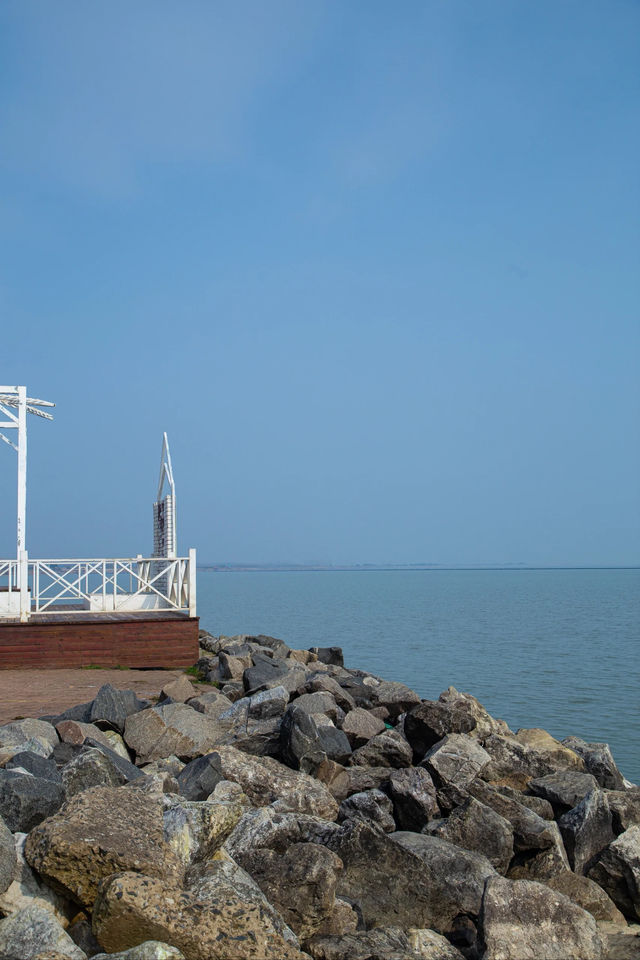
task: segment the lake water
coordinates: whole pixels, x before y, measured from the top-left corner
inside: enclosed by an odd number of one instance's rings
[[[450,684],[477,697],[494,716],[504,718],[512,729],[541,726],[559,739],[572,733],[590,741],[607,741],[624,776],[640,783],[640,570],[435,570],[429,571],[277,572],[198,572],[198,604],[202,627],[215,634],[262,633],[280,637],[294,648],[341,645],[347,667],[365,669],[386,679],[402,680],[422,696],[433,700]]]

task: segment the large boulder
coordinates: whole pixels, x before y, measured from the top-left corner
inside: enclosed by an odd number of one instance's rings
[[[430,774],[436,787],[439,803],[442,809],[451,809],[466,799],[466,789],[490,761],[490,757],[474,738],[460,734],[448,734],[427,752],[421,764]]]
[[[55,761],[52,756],[46,758],[36,753],[29,751],[21,751],[14,754],[4,765],[5,770],[14,769],[20,769],[36,777],[52,780],[57,783],[61,783],[61,775]]]
[[[86,955],[73,941],[52,913],[37,904],[27,906],[8,917],[0,921],[0,956],[9,960],[34,960],[34,958],[54,956],[55,960],[86,960]]]
[[[583,759],[587,771],[593,775],[600,786],[607,789],[616,790],[623,789],[624,779],[617,767],[608,744],[604,743],[589,743],[575,736],[563,738],[562,744],[574,752]]]
[[[318,714],[322,714],[335,723],[344,719],[345,715],[344,711],[338,707],[337,703],[333,694],[327,691],[317,691],[310,693],[305,693],[296,698],[294,702],[296,707],[304,710],[311,715]]]
[[[215,719],[217,718],[232,706],[232,702],[223,694],[217,688],[206,692],[202,692],[188,701],[188,705],[197,711]]]
[[[358,903],[367,927],[386,924],[431,928],[443,933],[451,931],[458,914],[478,914],[485,879],[496,872],[482,855],[470,853],[439,839],[412,833],[396,833],[388,835],[378,828],[362,821],[346,821],[341,829],[327,838],[326,843],[342,860],[344,869],[338,880],[338,895]]]
[[[395,722],[400,715],[408,712],[421,702],[419,695],[404,684],[396,681],[383,681],[372,688],[371,701],[374,707],[381,707],[385,709],[391,721]]]
[[[129,782],[124,774],[107,753],[95,748],[88,747],[83,749],[62,768],[62,780],[67,798],[92,787],[101,786],[117,786]],[[132,766],[138,776],[142,775]]]
[[[621,791],[607,791],[607,799],[612,815],[612,823],[614,831],[617,835],[635,825],[640,825],[640,788],[634,788]]]
[[[640,826],[633,826],[619,836],[602,852],[598,861],[589,871],[589,877],[598,883],[626,916],[640,922]]]
[[[60,742],[54,726],[49,722],[42,720],[27,718],[22,720],[16,720],[0,726],[0,753],[16,753],[20,751],[30,751],[45,757],[50,756],[55,746]]]
[[[471,695],[459,692],[452,686],[442,693],[437,701],[426,700],[417,706],[409,709],[405,722],[405,735],[413,747],[416,760],[420,760],[430,748],[449,734],[470,734],[483,739],[493,733],[502,734],[509,734],[509,729],[503,721],[492,718],[479,701]]]
[[[360,708],[356,708],[347,714],[341,724],[341,728],[346,735],[353,750],[363,746],[378,734],[385,730],[385,723],[369,711]],[[310,696],[320,696],[320,694],[311,694]]]
[[[304,690],[309,693],[318,692],[327,692],[332,695],[337,705],[346,713],[354,709],[356,705],[355,700],[335,679],[324,674],[313,674],[305,683]]]
[[[326,758],[341,763],[351,756],[351,747],[345,733],[329,722],[325,723],[318,722],[322,715],[312,716],[294,703],[285,712],[280,728],[280,751],[285,762],[294,768],[312,775]]]
[[[305,947],[315,960],[421,960],[463,960],[463,955],[443,937],[433,931],[414,929],[405,932],[400,927],[379,926],[369,931],[357,931],[339,936],[315,936]]]
[[[604,791],[597,788],[589,793],[572,809],[566,813],[557,821],[572,869],[577,873],[586,874],[601,852],[614,838],[611,813]]]
[[[257,849],[270,849],[282,854],[294,843],[311,843],[326,844],[329,837],[340,832],[341,828],[338,824],[305,814],[278,811],[272,806],[249,810],[244,814],[223,845],[222,851],[243,867],[251,862],[251,858]]]
[[[410,768],[393,770],[389,778],[388,791],[393,804],[393,812],[395,821],[399,830],[420,832],[428,822],[440,816],[440,811],[437,801],[436,790],[430,775],[424,768]]]
[[[454,809],[447,819],[435,822],[432,829],[426,827],[430,834],[469,850],[484,854],[495,869],[500,873],[506,873],[514,853],[513,842],[514,833],[511,824],[489,807],[470,797],[462,805]]]
[[[588,912],[598,921],[618,923],[625,923],[624,917],[604,890],[594,881],[585,876],[575,873],[569,869],[565,869],[552,874],[543,880],[545,884],[568,897]]]
[[[69,918],[77,911],[77,907],[71,904],[43,882],[27,863],[24,857],[24,848],[27,837],[25,833],[16,833],[12,838],[15,850],[13,878],[7,889],[0,896],[0,915],[11,915],[30,906],[37,906],[50,912],[55,916],[64,928],[68,926]]]
[[[219,760],[222,777],[239,784],[254,806],[274,805],[279,811],[303,813],[321,817],[328,820],[335,820],[339,806],[325,785],[301,771],[293,770],[270,757],[254,758],[231,747],[221,747],[213,753]]]
[[[517,731],[515,736],[517,741],[546,760],[556,769],[568,767],[577,770],[586,771],[585,761],[573,751],[554,738],[546,731],[540,728],[522,728]]]
[[[151,794],[129,787],[97,787],[78,794],[66,802],[58,815],[51,817],[30,833],[25,848],[26,861],[46,880],[82,906],[92,907],[99,883],[115,873],[130,870],[161,878],[181,878],[200,840],[200,836],[193,837],[194,828],[200,833],[206,832],[209,850],[222,843],[243,813],[243,805],[231,803],[192,804],[159,793]]]
[[[213,792],[217,784],[225,779],[221,771],[221,765],[219,755],[214,753],[197,758],[187,763],[177,776],[177,781],[181,794],[189,800],[194,801],[206,800]]]
[[[313,843],[294,843],[281,854],[271,849],[259,848],[243,860],[243,866],[258,884],[266,897],[300,939],[305,940],[314,935],[334,911],[337,880],[342,867],[342,861],[327,848]]]
[[[186,960],[183,953],[177,948],[156,940],[148,940],[143,943],[122,952],[106,954],[105,953],[93,954],[93,960]]]
[[[111,741],[106,735],[105,731],[101,730],[97,725],[74,720],[65,720],[60,722],[56,726],[56,730],[59,736],[61,743],[70,745],[76,747],[80,747],[89,739],[100,743],[107,748],[111,749],[112,745]]]
[[[371,738],[367,743],[355,750],[349,761],[351,765],[362,766],[403,768],[411,766],[412,758],[412,751],[410,745],[402,734],[394,729],[386,729]]]
[[[219,720],[202,714],[185,704],[179,703],[171,703],[150,708],[126,717],[124,736],[126,744],[136,755],[139,764],[174,755],[186,761],[211,752],[228,731],[229,725]]]
[[[354,794],[341,802],[337,821],[341,822],[347,819],[354,819],[374,823],[387,833],[395,832],[396,824],[392,814],[393,806],[388,796],[380,790],[375,789]]]
[[[297,661],[289,659],[272,658],[265,656],[259,658],[254,654],[253,659],[253,665],[244,670],[242,677],[244,689],[250,695],[277,686],[282,686],[290,694],[303,686],[311,670]]]
[[[150,703],[145,700],[140,700],[133,690],[118,690],[110,684],[105,684],[100,689],[91,704],[87,721],[103,729],[108,729],[123,733],[127,717],[149,707]]]
[[[554,846],[557,841],[557,825],[543,819],[528,807],[509,796],[503,794],[480,780],[474,780],[468,787],[469,794],[482,803],[488,806],[505,819],[510,822],[514,832],[514,851],[523,852],[545,850]]]
[[[0,815],[11,832],[27,832],[59,809],[64,800],[64,791],[61,783],[47,778],[37,777],[17,768],[8,770],[0,768]]]
[[[287,940],[277,928],[272,912],[261,896],[251,897],[245,884],[240,889],[224,875],[222,865],[219,876],[209,875],[207,882],[190,889],[183,889],[160,879],[129,872],[115,875],[102,886],[93,913],[93,929],[101,945],[110,953],[130,947],[146,939],[159,938],[179,948],[187,960],[227,960],[231,957],[241,960],[258,957],[262,960],[305,960],[292,940]],[[167,909],[168,899],[172,909]]]
[[[530,780],[527,788],[529,792],[548,801],[552,806],[557,816],[561,815],[574,807],[589,793],[597,787],[597,781],[591,774],[571,769],[563,769],[543,777]]]
[[[542,884],[527,880],[511,881],[498,876],[488,879],[482,900],[479,922],[480,938],[484,947],[483,960],[578,960],[602,960],[602,946],[595,919],[567,897]]]
[[[14,837],[0,816],[0,894],[4,893],[13,881],[16,864],[16,855]]]

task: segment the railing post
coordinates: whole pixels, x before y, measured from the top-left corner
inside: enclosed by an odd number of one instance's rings
[[[189,549],[188,572],[188,594],[189,616],[196,617],[196,551],[193,547]]]
[[[28,552],[21,549],[19,559],[19,567],[20,609],[20,618],[21,622],[28,622],[30,614],[30,603],[28,577]]]

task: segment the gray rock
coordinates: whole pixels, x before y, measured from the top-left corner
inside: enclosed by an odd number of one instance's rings
[[[176,703],[157,706],[129,716],[126,720],[124,738],[127,745],[136,754],[138,762],[142,763],[174,755],[186,761],[211,752],[228,731],[228,726],[221,721],[201,714],[186,704]]]
[[[335,784],[330,784],[330,789],[334,796],[340,801],[353,794],[376,788],[386,790],[393,770],[388,767],[373,767],[355,766],[345,768],[337,779]]]
[[[375,789],[354,794],[341,802],[338,815],[338,821],[341,822],[347,819],[361,820],[375,824],[386,833],[395,832],[396,826],[392,812],[393,808],[392,802],[386,794],[379,790]]]
[[[435,822],[433,828],[425,827],[423,831],[468,850],[483,854],[497,871],[505,875],[514,854],[513,843],[513,829],[510,823],[489,807],[470,797],[462,805],[453,810],[447,819]]]
[[[86,955],[72,940],[51,912],[38,906],[29,906],[0,921],[0,956],[9,958],[9,960],[32,960],[41,954],[50,953],[55,954],[56,958],[63,957],[73,960],[86,960]]]
[[[382,830],[362,821],[346,821],[339,832],[328,838],[327,844],[342,860],[344,868],[338,882],[337,895],[359,903],[366,927],[391,924],[405,927],[428,927],[446,934],[453,929],[455,918],[461,913],[478,914],[485,878],[494,874],[494,870],[484,857],[464,851],[439,839],[412,833],[385,834]]]
[[[112,761],[99,750],[95,748],[83,748],[83,750],[62,768],[62,780],[66,797],[73,796],[87,789],[98,786],[119,786],[127,781]]]
[[[123,734],[127,717],[150,707],[150,703],[145,700],[140,700],[133,690],[118,690],[110,684],[106,684],[101,687],[91,705],[88,721],[103,729],[111,729]]]
[[[87,737],[81,750],[98,750],[118,772],[121,779],[121,783],[130,783],[142,776],[141,771],[131,761],[126,759],[99,740],[95,740],[91,737]]]
[[[325,847],[312,843],[293,843],[281,854],[271,849],[257,849],[245,858],[243,866],[256,882],[268,900],[300,939],[305,940],[314,935],[323,923],[333,913],[338,875],[342,868],[342,863],[338,857]]]
[[[479,931],[484,947],[483,960],[587,960],[602,960],[602,946],[595,919],[565,896],[542,884],[527,880],[511,881],[496,876],[487,880],[480,914]]]
[[[585,764],[587,771],[593,775],[600,786],[607,789],[616,790],[623,789],[624,779],[617,767],[608,744],[604,743],[588,743],[578,737],[572,736],[563,739],[562,744],[572,750],[582,758]]]
[[[565,769],[530,781],[527,788],[529,792],[550,802],[557,816],[561,815],[574,807],[589,793],[597,787],[596,779],[591,774],[569,769]]]
[[[220,747],[214,753],[220,758],[220,768],[224,779],[238,783],[252,803],[257,806],[272,805],[282,812],[304,813],[334,821],[338,811],[338,805],[325,785],[301,771],[293,770],[270,757],[255,758],[232,747]]]
[[[431,748],[449,734],[468,734],[476,728],[477,723],[472,704],[464,699],[458,699],[451,702],[433,701],[426,700],[409,710],[405,719],[404,733],[413,750],[416,760],[421,760]]]
[[[368,711],[361,708],[356,708],[347,714],[342,721],[341,728],[346,735],[353,750],[365,745],[374,737],[385,730],[385,723]],[[328,694],[316,694],[306,696],[331,696]]]
[[[340,667],[344,667],[344,661],[342,648],[337,646],[330,647],[313,647],[309,648],[310,652],[316,655],[321,663],[334,665]]]
[[[0,770],[0,815],[11,832],[27,832],[58,810],[64,801],[64,793],[62,784],[15,770]]]
[[[67,720],[71,720],[88,723],[90,719],[91,709],[94,701],[89,701],[84,703],[78,704],[71,707],[57,715],[40,719],[45,719],[55,727],[60,722]]]
[[[572,869],[577,873],[586,874],[594,863],[604,848],[609,845],[614,838],[611,812],[604,792],[597,787],[584,797],[582,801],[559,819],[558,824]]]
[[[327,691],[318,691],[316,692],[303,694],[295,699],[294,703],[297,708],[302,709],[311,715],[318,714],[323,714],[335,723],[344,718],[344,711],[338,708],[336,701],[333,695]]]
[[[293,844],[310,843],[326,845],[328,838],[332,835],[340,832],[341,828],[336,824],[316,816],[277,810],[272,806],[249,810],[244,814],[223,845],[223,852],[227,854],[243,867],[250,864],[253,853],[259,849],[270,849],[282,854]]]
[[[498,792],[530,809],[544,820],[554,820],[554,811],[550,802],[541,797],[525,794],[506,785],[495,785],[495,788]]]
[[[93,960],[185,960],[184,954],[177,948],[156,940],[148,940],[143,943],[124,951],[109,954],[101,953],[93,955]]]
[[[607,791],[607,799],[611,812],[614,832],[618,835],[634,825],[640,825],[640,788],[635,788],[623,791]]]
[[[20,751],[12,756],[10,760],[4,765],[6,770],[19,768],[26,771],[34,776],[60,783],[61,777],[54,759],[51,757],[46,758],[34,753],[27,751]]]
[[[569,868],[548,876],[543,882],[547,885],[568,897],[593,916],[598,921],[625,923],[624,917],[604,890],[594,881],[585,876],[573,873]]]
[[[502,817],[510,822],[514,831],[514,850],[520,852],[545,850],[556,845],[557,831],[556,825],[544,820],[533,811],[522,804],[504,795],[480,780],[474,780],[468,787],[469,794],[492,809]]]
[[[180,792],[187,800],[198,801],[206,800],[213,792],[217,784],[225,779],[221,771],[221,763],[219,754],[213,753],[190,761],[177,776],[177,780]]]
[[[18,832],[11,837],[14,842],[15,864],[12,881],[4,893],[0,894],[0,916],[9,916],[29,906],[38,906],[52,913],[65,928],[70,918],[77,912],[77,908],[47,886],[31,868],[26,861],[24,855],[24,848],[27,837],[24,833]]]
[[[313,674],[307,681],[304,688],[308,693],[319,692],[327,692],[331,694],[339,707],[346,713],[355,708],[356,704],[354,698],[345,690],[340,685],[335,679],[325,674]]]
[[[256,721],[262,721],[281,717],[286,709],[289,699],[289,692],[282,686],[276,686],[267,689],[256,694],[249,698],[249,717]]]
[[[358,931],[338,936],[316,936],[305,946],[315,960],[421,960],[463,960],[463,955],[444,938],[432,931],[424,930],[410,930],[406,932],[399,927],[379,926],[369,931]]]
[[[59,739],[55,729],[50,723],[42,720],[27,718],[22,720],[17,720],[0,726],[0,747],[4,753],[9,749],[16,753],[20,750],[34,752],[46,757],[50,756]]]
[[[491,782],[508,780],[512,786],[521,789],[525,787],[530,779],[534,777],[543,777],[554,772],[556,768],[549,758],[537,752],[527,745],[517,740],[515,736],[507,736],[500,734],[493,734],[483,741],[484,748],[490,756],[491,761],[486,767],[483,773],[483,779]]]
[[[619,836],[602,852],[598,861],[588,872],[588,876],[601,886],[621,911],[630,918],[640,922],[640,826],[633,826]]]
[[[490,761],[490,757],[477,741],[470,737],[460,734],[448,734],[428,751],[421,765],[427,769],[433,779],[441,808],[451,809],[466,799],[465,789],[478,775]]]
[[[197,711],[215,719],[231,707],[232,703],[221,691],[214,689],[205,693],[201,693],[188,701],[188,705]]]
[[[423,768],[416,768],[410,767],[405,769],[399,769],[392,772],[389,779],[389,794],[393,803],[394,818],[399,830],[420,832],[428,822],[440,816],[440,811],[437,801],[435,787],[428,771]]]
[[[0,894],[4,893],[12,883],[16,866],[16,855],[14,839],[12,834],[4,822],[0,817]]]
[[[371,702],[376,707],[382,707],[387,710],[389,718],[394,722],[402,714],[406,713],[421,703],[420,697],[406,685],[395,681],[382,681],[376,686],[372,688]]]
[[[266,656],[260,659],[253,658],[253,666],[246,667],[242,674],[244,689],[249,693],[255,693],[273,686],[284,686],[287,691],[291,692],[304,682],[305,672],[303,666],[294,662]],[[301,681],[292,685],[291,676],[294,676]]]
[[[294,702],[285,712],[280,729],[280,746],[281,754],[286,763],[307,773],[313,773],[326,758],[341,763],[351,756],[351,748],[345,733],[332,726],[320,725],[305,711],[297,707]]]
[[[361,766],[403,768],[411,766],[412,756],[412,749],[402,734],[394,729],[384,729],[382,732],[373,737],[363,746],[354,751],[350,761],[350,765]]]

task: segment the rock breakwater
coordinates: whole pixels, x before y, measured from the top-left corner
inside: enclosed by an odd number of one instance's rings
[[[405,685],[345,667],[339,647],[292,650],[281,640],[265,636],[215,637],[203,632],[197,673],[209,686],[196,689],[186,676],[166,684],[155,703],[105,685],[94,699],[53,717],[13,721],[0,727],[0,956],[4,960],[85,960],[89,957],[134,960],[580,960],[632,960],[640,955],[640,789],[626,782],[605,744],[587,743],[573,735],[561,743],[539,728],[513,732],[470,695],[450,688],[435,701],[425,701]]]

